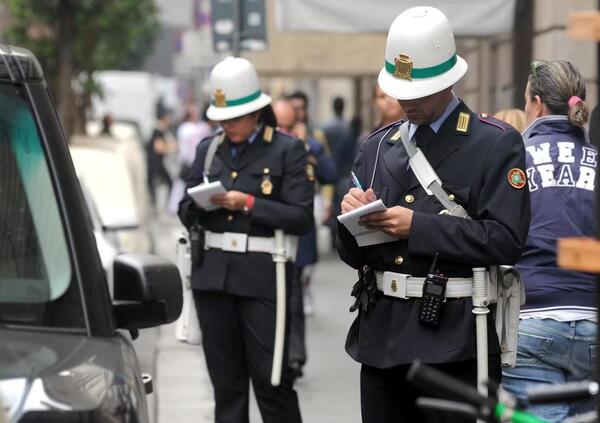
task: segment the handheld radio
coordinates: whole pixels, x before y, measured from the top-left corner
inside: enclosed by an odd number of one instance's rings
[[[418,319],[421,323],[432,326],[437,326],[439,322],[442,306],[445,300],[445,291],[448,278],[441,274],[436,269],[437,260],[439,254],[436,252],[428,274],[423,285],[423,290],[420,311],[419,309]]]

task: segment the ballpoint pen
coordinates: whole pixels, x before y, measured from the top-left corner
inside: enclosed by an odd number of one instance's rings
[[[353,184],[354,184],[356,188],[358,188],[362,190],[364,190],[359,180],[353,171],[351,171],[352,181],[353,179]]]

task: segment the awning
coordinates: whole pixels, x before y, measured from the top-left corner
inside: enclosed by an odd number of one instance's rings
[[[411,7],[426,5],[436,7],[446,14],[453,28],[455,36],[474,37],[483,37],[512,31],[516,0],[430,0],[426,1],[394,0],[277,0],[277,27],[279,31],[306,32],[331,32],[352,33],[371,32],[386,33],[393,20],[399,13]]]

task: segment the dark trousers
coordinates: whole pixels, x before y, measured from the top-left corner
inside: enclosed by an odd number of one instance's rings
[[[294,266],[294,270],[292,278],[290,305],[290,326],[289,349],[289,363],[297,363],[301,366],[305,365],[306,359],[305,326],[305,319],[303,303],[303,282],[301,277],[303,268]]]
[[[156,191],[157,183],[163,183],[167,185],[169,193],[171,191],[173,183],[171,178],[167,170],[162,162],[160,163],[149,163],[147,170],[147,181],[151,204],[156,206]]]
[[[361,371],[361,406],[363,423],[373,423],[424,422],[473,423],[475,419],[452,413],[444,413],[437,411],[425,411],[416,407],[415,400],[420,396],[435,397],[432,393],[422,391],[406,381],[406,375],[411,365],[403,365],[387,369],[380,369],[362,364]],[[431,365],[439,370],[475,386],[477,381],[477,370],[476,359]],[[489,371],[491,379],[496,382],[500,381],[501,375],[500,358],[497,354],[489,358]]]
[[[301,423],[297,394],[292,387],[293,376],[285,364],[285,354],[281,385],[275,388],[270,382],[274,342],[276,305],[274,300],[233,296],[222,292],[193,291],[203,338],[203,347],[215,397],[215,423],[249,423],[249,379],[251,380],[261,414],[264,423]]]

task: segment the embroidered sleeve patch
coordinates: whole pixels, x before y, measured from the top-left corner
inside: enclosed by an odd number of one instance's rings
[[[508,173],[508,181],[511,186],[517,189],[521,189],[525,186],[526,182],[526,179],[525,174],[521,169],[517,168],[512,168]]]

